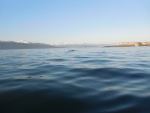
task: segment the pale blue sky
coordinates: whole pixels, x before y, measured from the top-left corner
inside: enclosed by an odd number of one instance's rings
[[[10,40],[14,41],[21,40],[25,40],[33,42],[52,43],[66,42],[77,43],[114,43],[130,41],[150,41],[150,0],[0,0],[0,40]]]

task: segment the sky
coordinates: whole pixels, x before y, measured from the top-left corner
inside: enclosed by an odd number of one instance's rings
[[[131,42],[140,41],[150,41],[150,0],[0,0],[0,40],[12,40],[10,41],[26,40],[32,42],[37,42],[50,44],[55,43],[60,43],[64,42],[71,43],[115,43],[133,41]]]

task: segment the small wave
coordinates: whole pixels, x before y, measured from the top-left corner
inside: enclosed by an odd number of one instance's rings
[[[76,48],[77,52],[71,50],[68,55],[66,54],[67,50],[62,48],[53,50],[52,49],[36,50],[22,50],[23,52],[13,50],[11,55],[8,51],[1,51],[0,54],[1,58],[0,59],[0,107],[1,105],[0,113],[150,113],[150,96],[149,89],[150,83],[149,68],[150,60],[149,49],[145,50],[138,48],[129,49],[125,48],[116,49],[112,48],[107,49],[105,48],[92,48],[84,49]]]

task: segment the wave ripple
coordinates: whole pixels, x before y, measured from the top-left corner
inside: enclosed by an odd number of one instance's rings
[[[150,53],[149,48],[144,47],[134,48],[129,48],[76,48],[75,51],[67,52],[70,50],[66,48],[31,50],[4,50],[0,52],[0,107],[1,105],[0,113],[150,113],[150,69]]]

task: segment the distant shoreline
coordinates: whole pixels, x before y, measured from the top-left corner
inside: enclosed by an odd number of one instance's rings
[[[103,46],[106,47],[131,47],[144,46],[150,46],[150,42],[123,42],[125,43],[115,44],[117,45],[113,45]]]
[[[5,42],[7,41],[3,42],[0,42],[0,50],[6,50],[10,49],[8,50],[13,49],[37,49],[52,48],[56,48],[56,46],[48,45],[49,44],[37,43],[20,43],[11,41]]]

